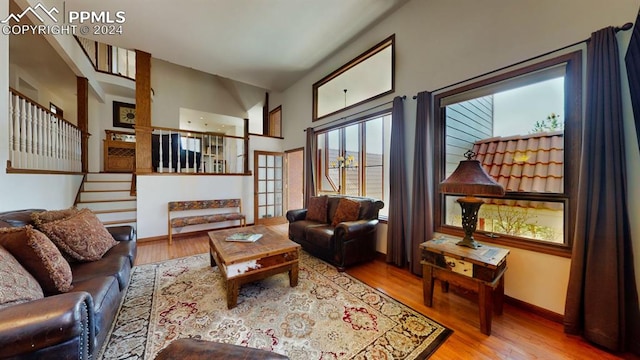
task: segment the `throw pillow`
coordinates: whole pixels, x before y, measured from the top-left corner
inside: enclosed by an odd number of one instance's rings
[[[359,202],[344,198],[341,198],[339,201],[338,206],[334,215],[331,226],[335,226],[342,222],[349,221],[353,221],[358,220],[360,206]]]
[[[87,209],[81,209],[78,213],[68,218],[43,224],[40,229],[64,252],[74,259],[81,261],[95,261],[101,259],[106,252],[117,243],[94,213]]]
[[[0,230],[0,245],[10,252],[33,277],[37,280],[45,294],[55,294],[63,292],[68,292],[72,287],[72,273],[69,265],[62,255],[59,250],[46,235],[28,225],[21,228],[10,228]]]
[[[7,250],[0,246],[0,309],[14,305],[43,298],[44,296],[42,289],[34,277],[25,269],[21,265]]]
[[[320,196],[318,197],[312,197],[309,199],[309,203],[307,207],[306,220],[316,221],[324,223],[327,223],[327,214],[328,196]]]
[[[66,219],[78,213],[79,211],[77,208],[73,207],[72,208],[59,210],[50,210],[38,212],[34,212],[31,214],[31,218],[35,226],[38,228],[43,224],[58,220]]]

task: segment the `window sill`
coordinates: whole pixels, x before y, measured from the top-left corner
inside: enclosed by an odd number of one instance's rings
[[[474,233],[474,237],[478,242],[487,243],[526,250],[544,254],[567,258],[571,258],[572,254],[571,248],[561,245],[547,244],[539,242],[517,239],[505,236],[501,236],[497,238],[493,238],[477,232]],[[436,229],[436,232],[443,234],[462,238],[465,234],[460,230],[445,227]]]

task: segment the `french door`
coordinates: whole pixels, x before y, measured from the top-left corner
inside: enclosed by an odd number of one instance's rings
[[[267,225],[280,224],[286,222],[284,215],[283,186],[284,153],[276,152],[254,151],[254,158],[254,223],[257,225]]]

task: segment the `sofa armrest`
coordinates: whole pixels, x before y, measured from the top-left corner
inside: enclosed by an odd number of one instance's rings
[[[72,348],[78,348],[80,358],[87,358],[89,353],[94,353],[93,339],[95,330],[93,311],[93,300],[88,292],[71,292],[48,297],[0,309],[0,358],[11,357],[17,357],[38,352],[42,355],[55,357],[62,350],[59,345],[67,343]],[[47,348],[52,348],[51,353],[47,352]]]
[[[379,221],[376,219],[372,220],[361,220],[346,222],[339,223],[335,228],[334,233],[337,239],[347,240],[357,238],[369,232],[374,231]]]
[[[306,219],[307,209],[294,209],[296,210],[291,210],[287,211],[286,216],[287,220],[291,223],[297,221]]]
[[[108,231],[116,241],[128,241],[135,240],[135,231],[133,227],[128,225],[121,226],[117,226],[105,227]]]

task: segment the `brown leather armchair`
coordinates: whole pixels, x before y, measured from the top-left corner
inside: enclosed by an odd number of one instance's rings
[[[344,271],[346,267],[358,263],[372,260],[375,256],[376,231],[377,227],[379,210],[384,207],[384,203],[376,199],[361,197],[354,197],[338,195],[329,195],[327,201],[327,211],[326,222],[307,219],[308,209],[289,210],[286,215],[289,225],[288,235],[290,239],[300,244],[307,252],[332,264],[337,267],[339,271]],[[357,220],[341,222],[334,227],[330,224],[336,213],[341,198],[346,198],[358,202],[360,206]]]

